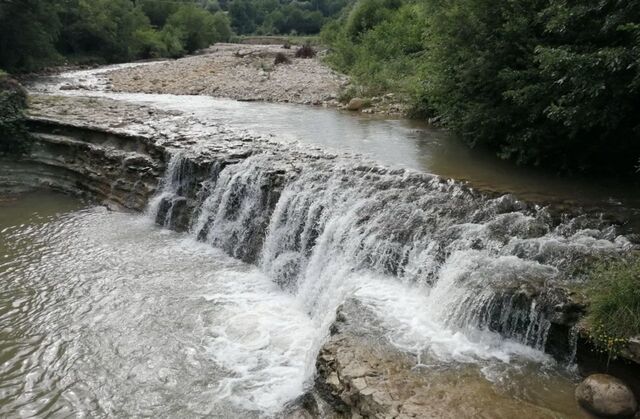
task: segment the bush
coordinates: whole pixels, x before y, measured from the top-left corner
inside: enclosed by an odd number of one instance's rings
[[[161,33],[149,28],[147,29],[141,29],[135,32],[134,37],[135,47],[135,55],[144,59],[164,57],[168,55],[168,50]]]
[[[351,75],[353,80],[362,88],[361,95],[374,96],[390,92],[398,93],[408,100],[421,97],[424,91],[423,82],[423,71],[426,49],[423,38],[426,18],[424,7],[420,4],[409,3],[396,9],[387,9],[386,17],[377,23],[361,26],[363,31],[354,33],[353,27],[339,22],[326,27],[322,34],[322,39],[332,47],[328,60],[334,67]],[[353,12],[345,19],[349,20],[353,18]]]
[[[197,50],[205,48],[216,42],[230,39],[231,33],[225,16],[220,13],[213,15],[205,10],[192,4],[185,4],[178,9],[175,13],[168,18],[165,29],[172,30],[177,34],[180,34],[181,42],[185,50],[191,53]]]
[[[19,83],[0,71],[0,153],[19,153],[27,150],[27,141],[28,135],[24,123],[24,117],[23,112],[27,105],[27,97],[26,92]]]
[[[165,26],[160,33],[160,37],[165,46],[168,57],[175,58],[179,58],[185,54],[185,50],[182,41],[183,36],[182,32],[178,29],[174,27],[170,26]]]
[[[468,144],[489,146],[505,158],[510,158],[520,163],[550,167],[564,171],[611,171],[631,173],[640,153],[640,52],[640,3],[609,0],[582,3],[565,0],[532,0],[496,3],[485,0],[462,0],[454,6],[438,4],[427,13],[428,76],[423,97]]]
[[[347,36],[354,40],[364,33],[373,28],[380,23],[389,19],[392,14],[392,10],[399,8],[402,4],[402,0],[359,0],[349,14],[346,22],[345,31]]]
[[[522,164],[547,167],[559,172],[611,172],[627,175],[636,173],[640,155],[640,40],[640,2],[609,0],[578,2],[566,0],[527,0],[495,3],[489,0],[462,0],[455,2],[400,0],[359,0],[350,11],[323,29],[322,38],[332,48],[327,61],[338,69],[349,74],[369,94],[375,95],[389,91],[399,93],[410,101],[413,115],[437,116],[470,146],[481,146],[493,150],[501,157]]]
[[[283,64],[289,64],[292,62],[291,61],[284,53],[278,52],[275,57],[274,61],[274,65]]]
[[[314,48],[309,44],[305,44],[296,50],[295,55],[296,58],[312,58],[316,56],[316,52]]]
[[[22,0],[20,1],[0,1],[0,67],[10,71],[33,71],[45,66],[59,62],[60,57],[55,48],[55,43],[61,27],[57,14],[56,0]]]

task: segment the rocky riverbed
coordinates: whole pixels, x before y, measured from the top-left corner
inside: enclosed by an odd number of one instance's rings
[[[194,56],[155,64],[151,67],[136,67],[113,71],[109,75],[112,85],[112,90],[116,92],[162,93],[184,95],[204,95],[229,98],[245,101],[288,102],[292,103],[336,106],[339,93],[349,82],[347,77],[331,70],[318,58],[294,58],[295,49],[285,49],[280,46],[263,45],[217,44]],[[275,64],[275,56],[280,53],[288,57],[289,63]]]
[[[287,49],[277,45],[216,44],[197,55],[171,61],[165,61],[146,66],[121,68],[107,73],[110,90],[115,92],[196,95],[229,98],[242,101],[257,101],[301,104],[331,107],[366,113],[393,114],[403,114],[407,109],[401,99],[392,94],[368,98],[352,98],[353,92],[358,90],[352,86],[349,77],[334,71],[323,61],[324,51],[320,51],[314,58],[296,58],[296,46]],[[285,61],[276,65],[276,56],[285,57]],[[68,85],[62,89],[71,89],[78,86]],[[344,93],[351,90],[349,96]]]

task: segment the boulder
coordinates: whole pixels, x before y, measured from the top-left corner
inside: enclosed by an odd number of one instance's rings
[[[577,386],[575,396],[578,402],[583,408],[592,413],[599,416],[612,417],[630,417],[637,411],[637,402],[631,390],[620,380],[614,377],[604,374],[592,374]]]
[[[346,107],[347,110],[356,111],[357,111],[363,108],[364,104],[364,100],[356,97],[357,98],[352,98],[349,102]]]

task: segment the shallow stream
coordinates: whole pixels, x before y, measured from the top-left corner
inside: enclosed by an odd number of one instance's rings
[[[285,292],[255,266],[247,265],[206,244],[156,226],[149,217],[108,211],[58,194],[39,192],[5,198],[0,207],[0,323],[0,417],[142,417],[260,417],[276,414],[289,402],[302,394],[311,383],[316,353],[326,336],[326,323],[332,315],[310,315],[302,297]],[[573,398],[573,375],[540,352],[490,333],[470,337],[447,330],[419,311],[429,302],[428,297],[390,278],[363,275],[337,294],[355,295],[376,312],[400,349],[429,355],[422,361],[433,381],[433,390],[466,399],[465,405],[474,405],[503,418],[515,409],[537,406],[549,409],[549,417],[579,417]]]
[[[341,168],[321,166],[304,171],[285,188],[271,219],[258,262],[253,266],[230,256],[244,243],[238,240],[260,201],[260,182],[271,160],[257,156],[223,170],[211,183],[189,233],[179,234],[155,225],[157,201],[143,214],[120,213],[60,195],[41,191],[0,197],[0,417],[275,417],[313,385],[316,355],[327,338],[336,308],[347,298],[357,298],[375,314],[385,333],[384,338],[399,350],[416,355],[434,394],[442,394],[443,406],[432,407],[443,417],[512,417],[517,412],[536,417],[581,417],[572,394],[577,377],[571,365],[556,362],[542,351],[549,322],[532,310],[525,313],[526,335],[512,329],[500,335],[479,324],[483,305],[493,298],[482,286],[503,281],[557,280],[569,255],[618,250],[629,243],[607,230],[583,229],[571,222],[553,231],[544,213],[500,212],[503,202],[468,198],[458,186],[419,185],[408,191],[394,176],[381,175],[375,184],[367,176],[342,177]],[[534,171],[518,170],[482,153],[471,153],[443,133],[417,123],[293,105],[246,103],[205,97],[108,93],[96,71],[75,73],[37,85],[36,90],[53,93],[67,80],[102,87],[97,91],[64,91],[68,95],[100,96],[185,112],[240,130],[249,130],[287,142],[298,141],[331,150],[352,151],[391,166],[424,171],[536,202],[557,202],[636,212],[638,197],[626,188],[580,180],[560,180]],[[174,158],[158,198],[174,199],[182,161]],[[447,410],[444,400],[458,400],[467,410]],[[388,265],[396,253],[406,255],[405,266]],[[293,277],[285,272],[293,265],[299,270]],[[242,212],[231,214],[231,201]],[[513,313],[505,311],[505,326]]]

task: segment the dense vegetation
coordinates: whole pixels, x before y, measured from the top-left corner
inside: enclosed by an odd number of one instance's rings
[[[0,154],[22,152],[26,150],[27,143],[25,140],[27,136],[27,132],[24,123],[24,117],[23,112],[27,104],[27,98],[25,90],[14,80],[10,78],[7,74],[0,71]]]
[[[640,2],[629,0],[524,0],[498,3],[487,0],[429,1],[399,0],[360,0],[337,20],[324,28],[323,38],[332,48],[331,62],[339,69],[349,73],[373,95],[383,91],[397,91],[409,98],[416,114],[438,116],[468,144],[489,147],[497,151],[500,156],[525,164],[541,165],[567,172],[609,170],[628,173],[635,171],[640,152]]]
[[[0,67],[10,71],[32,71],[47,65],[61,63],[65,56],[77,61],[87,60],[91,61],[116,62],[142,58],[175,57],[207,46],[214,42],[230,40],[231,34],[230,23],[226,15],[220,11],[213,13],[206,8],[210,4],[199,1],[171,2],[157,0],[120,0],[0,0]]]
[[[350,0],[313,0],[309,1],[273,0],[232,0],[228,5],[228,10],[234,30],[239,34],[254,34],[265,35],[288,34],[314,34],[318,33],[328,18],[335,16],[348,4]]]

